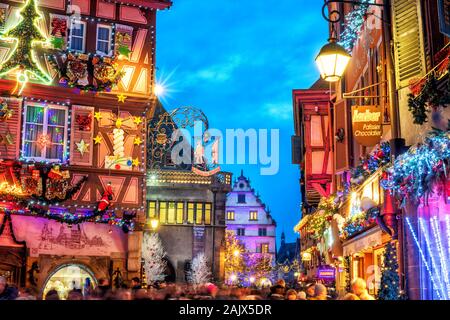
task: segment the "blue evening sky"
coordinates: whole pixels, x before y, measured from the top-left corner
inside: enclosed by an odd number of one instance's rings
[[[224,131],[228,128],[257,129],[263,128],[280,130],[280,168],[278,174],[270,176],[261,176],[259,165],[225,165],[221,168],[238,176],[242,168],[251,181],[252,185],[260,194],[263,201],[268,205],[277,224],[277,246],[282,231],[285,231],[287,241],[295,241],[296,235],[292,230],[300,217],[299,167],[291,163],[291,137],[294,133],[292,98],[292,88],[308,88],[320,76],[314,64],[314,57],[327,39],[327,25],[321,14],[322,0],[308,0],[173,0],[174,4],[170,10],[157,12],[157,80],[166,82],[168,90],[162,101],[168,111],[181,106],[194,106],[202,110],[208,118],[210,126]]]

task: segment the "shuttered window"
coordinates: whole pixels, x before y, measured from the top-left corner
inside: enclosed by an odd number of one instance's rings
[[[398,88],[408,86],[410,78],[420,77],[425,74],[425,69],[423,52],[422,23],[420,16],[421,9],[419,0],[397,0],[392,3],[395,52],[396,63],[395,64],[397,83]]]

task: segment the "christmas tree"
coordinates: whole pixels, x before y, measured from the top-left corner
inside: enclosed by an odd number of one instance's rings
[[[14,39],[17,43],[16,47],[11,54],[1,66],[0,73],[4,75],[16,69],[20,70],[21,74],[25,74],[26,79],[30,73],[42,81],[47,82],[51,80],[50,76],[43,71],[38,65],[33,56],[33,48],[36,42],[44,42],[47,40],[36,25],[36,21],[41,17],[39,13],[35,0],[28,0],[20,12],[22,18],[20,22],[0,36],[3,39]]]
[[[205,284],[211,280],[211,272],[206,258],[204,254],[200,252],[193,260],[191,265],[191,269],[189,270],[187,275],[188,277],[188,281],[193,284],[196,285],[201,285]]]
[[[163,248],[162,243],[159,237],[156,233],[148,233],[144,233],[144,237],[142,249],[142,258],[144,262],[144,269],[147,281],[148,284],[152,284],[158,281],[163,281],[165,278],[164,272],[166,268],[166,261],[164,260],[166,253]]]
[[[378,300],[398,300],[402,299],[400,292],[399,285],[398,265],[397,260],[397,256],[395,244],[389,242],[386,246],[384,254],[384,258],[383,263],[381,281],[381,287],[378,296]]]
[[[225,240],[225,281],[229,284],[233,284],[235,285],[243,282],[245,278],[246,273],[248,256],[243,245],[238,241],[233,232],[229,231],[226,231]]]

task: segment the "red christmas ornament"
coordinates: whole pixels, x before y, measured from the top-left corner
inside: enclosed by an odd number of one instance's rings
[[[116,164],[115,167],[116,170],[120,170],[121,167],[120,164]]]

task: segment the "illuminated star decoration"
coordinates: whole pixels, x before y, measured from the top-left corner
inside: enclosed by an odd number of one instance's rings
[[[133,121],[136,125],[140,125],[138,124],[142,123],[142,118],[140,117],[134,117]]]
[[[100,144],[102,140],[102,137],[98,135],[95,137],[94,138],[94,143],[96,144]]]
[[[120,129],[122,125],[122,120],[121,118],[117,118],[116,122],[115,123],[116,128]]]
[[[80,142],[76,143],[77,147],[77,150],[82,154],[80,155],[84,156],[84,154],[88,149],[90,144],[87,143],[82,139]]]
[[[0,66],[0,76],[6,75],[17,69],[17,84],[14,91],[20,94],[29,78],[32,75],[41,81],[47,84],[53,79],[39,66],[34,56],[34,45],[38,42],[45,42],[48,40],[38,27],[37,20],[41,18],[37,5],[35,0],[27,0],[25,4],[20,11],[20,21],[11,28],[2,34],[0,38],[7,40],[14,40],[16,45],[11,54]],[[22,84],[19,90],[19,84]]]
[[[127,97],[128,96],[122,95],[124,94],[121,94],[117,95],[118,102],[126,103],[125,102],[125,101]]]
[[[94,114],[94,118],[98,121],[100,121],[100,120],[102,117],[101,112],[95,112]]]
[[[141,141],[140,137],[136,137],[134,140],[134,144],[136,145],[140,145],[142,143],[142,139]]]
[[[138,158],[134,159],[133,158],[132,165],[135,166],[139,166],[140,163]]]

